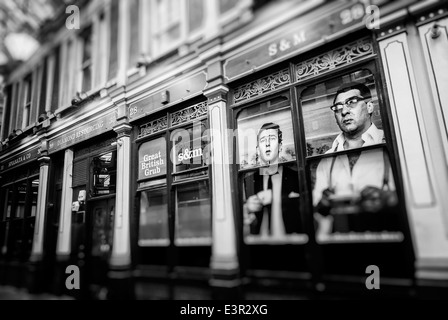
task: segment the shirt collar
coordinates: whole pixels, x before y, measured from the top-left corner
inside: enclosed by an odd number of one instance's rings
[[[374,123],[372,123],[372,124],[367,131],[362,134],[362,139],[364,142],[363,146],[367,146],[377,144],[384,142],[384,132],[376,127]],[[336,138],[333,143],[332,148],[327,152],[342,151],[344,150],[345,137],[343,133],[341,132]]]

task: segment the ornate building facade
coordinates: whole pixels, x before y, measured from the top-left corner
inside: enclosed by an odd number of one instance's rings
[[[448,145],[446,80],[448,7],[446,1],[377,1],[137,0],[80,1],[80,29],[67,29],[65,15],[58,16],[41,29],[41,46],[33,56],[5,74],[0,160],[0,283],[38,291],[72,295],[79,299],[120,298],[153,299],[227,298],[252,299],[282,299],[339,297],[375,297],[379,294],[365,288],[370,267],[376,266],[381,274],[381,295],[385,297],[433,297],[448,289],[448,200],[443,191],[448,189]],[[340,84],[361,83],[371,94],[357,98],[369,99],[372,125],[385,136],[380,142],[356,149],[331,152],[340,131],[331,108]],[[280,178],[271,197],[278,197],[261,216],[254,215],[247,201],[252,194],[261,195],[255,181],[263,166],[260,150],[260,133],[268,126],[277,125],[277,147]],[[356,182],[353,168],[343,196],[333,198],[329,216],[321,215],[318,209],[321,164],[342,157],[368,163]],[[376,181],[393,193],[394,201],[382,200],[382,208],[373,213],[360,202],[357,184]],[[65,273],[68,266],[77,266],[81,275],[80,290],[67,290]],[[327,185],[342,189],[342,183],[331,181]],[[337,171],[338,160],[330,166]]]

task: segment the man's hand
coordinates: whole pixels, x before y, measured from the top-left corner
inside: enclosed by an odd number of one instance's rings
[[[317,206],[317,211],[323,216],[328,216],[330,212],[331,206],[330,197],[335,194],[334,189],[330,188],[326,188],[322,193],[322,197]]]
[[[257,193],[257,196],[260,201],[262,205],[263,206],[264,206],[272,204],[272,190],[264,190]]]
[[[263,206],[261,201],[260,200],[257,195],[253,195],[249,197],[246,202],[246,206],[249,212],[259,212],[261,211]]]

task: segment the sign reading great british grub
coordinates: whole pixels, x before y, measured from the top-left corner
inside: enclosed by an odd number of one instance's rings
[[[167,167],[166,164],[167,159],[166,154],[166,141],[164,137],[163,137],[143,143],[139,149],[139,171],[138,180],[150,178],[158,176],[165,175]]]
[[[224,72],[226,80],[232,80],[261,69],[278,62],[283,59],[293,56],[310,49],[320,43],[324,37],[330,36],[345,30],[362,22],[365,15],[365,9],[364,4],[353,2],[330,11],[321,17],[315,19],[310,16],[303,17],[291,24],[291,30],[248,50],[242,52],[233,57],[229,58],[224,65]]]
[[[113,129],[116,124],[116,115],[115,111],[108,114],[97,119],[78,126],[74,129],[68,131],[60,136],[49,141],[49,153],[55,152],[61,150],[78,143],[89,139],[93,137],[109,131]]]

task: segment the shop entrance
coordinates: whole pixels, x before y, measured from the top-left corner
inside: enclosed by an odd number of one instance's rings
[[[91,298],[96,298],[104,292],[103,288],[107,286],[108,261],[112,250],[113,236],[113,225],[115,209],[116,177],[117,163],[116,158],[117,150],[110,145],[114,141],[112,138],[98,144],[76,150],[73,165],[73,179],[72,234],[72,254],[73,264],[79,266],[81,277],[81,290],[84,296]]]
[[[112,245],[113,225],[115,206],[115,196],[104,199],[93,199],[88,202],[87,217],[88,221],[86,221],[88,226],[89,242],[87,249],[86,269],[87,277],[91,279],[90,284],[102,286],[106,284],[108,267],[108,258],[109,260]]]

